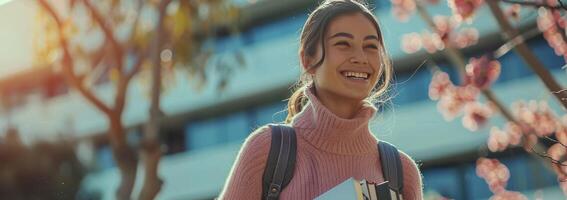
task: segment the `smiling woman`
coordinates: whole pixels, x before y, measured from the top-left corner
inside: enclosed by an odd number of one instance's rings
[[[260,128],[250,135],[240,151],[220,198],[227,199],[313,199],[349,178],[376,183],[385,182],[377,145],[381,142],[369,129],[369,121],[376,113],[375,103],[381,103],[380,98],[385,98],[393,72],[389,57],[386,52],[378,23],[371,11],[364,4],[354,0],[326,0],[310,14],[303,28],[300,38],[299,58],[303,72],[296,89],[288,103],[288,115],[284,125],[269,125]],[[277,179],[276,175],[270,176],[272,166],[272,133],[279,133],[273,127],[286,127],[296,133],[296,148],[290,151],[295,151],[295,161],[290,161],[292,169],[288,169],[286,173],[291,172],[283,180],[291,177],[289,183],[270,185],[270,181]],[[420,173],[414,161],[406,154],[399,151],[402,177],[395,177],[404,184],[399,191],[405,200],[423,199],[421,177]],[[270,165],[267,164],[270,153]]]

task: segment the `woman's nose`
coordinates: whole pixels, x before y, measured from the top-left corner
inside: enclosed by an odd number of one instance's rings
[[[350,62],[354,64],[368,64],[368,60],[367,60],[366,56],[362,50],[358,50],[360,51],[355,52],[353,56],[350,58]]]

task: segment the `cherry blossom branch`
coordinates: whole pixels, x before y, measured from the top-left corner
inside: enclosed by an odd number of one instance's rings
[[[465,75],[465,65],[466,67],[464,56],[456,49],[450,45],[446,45],[446,49],[443,51],[448,58],[459,71],[461,75],[461,81]],[[497,98],[494,94],[490,89],[483,89],[482,94],[491,102],[492,102],[507,120],[507,121],[512,122],[518,124],[517,121],[503,105]],[[417,10],[420,15],[422,19],[426,21],[430,29],[435,30],[436,27],[432,19],[423,6],[419,1],[415,1]],[[531,147],[535,153],[534,147],[538,149],[544,149],[542,145],[538,142]],[[541,157],[535,156],[536,159],[541,159]],[[532,132],[527,134],[536,134]],[[548,167],[552,167],[548,165]]]
[[[514,4],[518,4],[523,6],[540,7],[544,7],[550,9],[560,9],[567,10],[567,7],[560,1],[562,0],[557,0],[557,1],[559,5],[551,6],[553,5],[548,5],[547,3],[543,2],[532,1],[514,0],[498,0],[505,3]]]
[[[456,66],[460,73],[461,80],[465,79],[464,78],[465,72],[465,65],[466,67],[464,56],[456,49],[450,45],[446,45],[446,49],[443,51],[447,57],[449,57],[451,62]],[[507,120],[513,122],[515,121],[510,113],[496,97],[490,89],[482,90],[483,95],[490,101],[494,103]],[[422,19],[426,21],[430,28],[430,29],[435,30],[435,24],[430,16],[422,5],[416,0],[416,7],[418,12],[422,18]]]
[[[497,49],[494,53],[495,58],[499,58],[515,48],[518,45],[525,42],[530,39],[540,35],[541,31],[540,30],[536,28],[537,29],[532,29],[524,33],[520,34],[513,38],[508,41]]]
[[[562,99],[567,98],[567,93],[554,93],[554,91],[563,91],[562,87],[557,83],[552,75],[547,71],[543,65],[531,51],[525,43],[520,43],[514,48],[521,57],[539,77],[543,82],[551,93],[558,99],[565,109],[567,108],[567,101],[563,101]],[[487,1],[488,4],[494,16],[501,28],[506,38],[513,38],[518,35],[518,31],[511,26],[511,25],[507,20],[503,12],[495,1]]]
[[[461,60],[462,56],[458,52],[454,51],[450,45],[446,45],[446,47],[443,51],[452,63],[456,64],[458,66],[464,66],[456,68],[459,72],[460,76],[460,80],[464,80],[465,69],[464,67],[466,64],[462,58]],[[418,13],[421,17],[427,24],[431,30],[436,30],[436,26],[432,18],[421,4],[419,1],[415,1],[416,6]]]

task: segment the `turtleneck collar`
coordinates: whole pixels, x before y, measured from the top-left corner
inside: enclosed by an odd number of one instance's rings
[[[300,130],[299,134],[318,149],[329,152],[339,154],[364,154],[376,151],[376,138],[370,132],[368,124],[370,120],[377,111],[376,107],[369,102],[365,101],[352,119],[345,119],[340,117],[333,113],[321,103],[315,94],[313,85],[307,87],[303,94],[308,98],[308,102],[300,113],[295,116],[292,122],[292,126]]]

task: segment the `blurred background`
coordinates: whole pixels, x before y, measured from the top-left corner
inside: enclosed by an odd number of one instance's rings
[[[249,133],[264,124],[282,122],[286,116],[286,107],[291,88],[299,76],[298,46],[299,34],[309,12],[315,8],[317,1],[295,0],[102,0],[0,0],[0,199],[118,199],[128,197],[139,199],[212,199],[219,195],[240,147]],[[491,126],[501,126],[507,120],[497,113],[475,132],[468,130],[460,120],[447,121],[429,95],[429,87],[435,69],[447,72],[454,82],[458,82],[459,70],[440,51],[407,47],[420,40],[409,40],[409,33],[421,33],[428,28],[427,22],[414,13],[400,23],[399,1],[367,0],[380,22],[386,46],[395,66],[395,82],[391,92],[392,101],[380,106],[380,111],[371,123],[371,130],[378,138],[395,144],[418,162],[424,177],[424,190],[427,199],[489,199],[493,193],[484,179],[477,174],[477,158],[482,157],[496,158],[509,169],[508,190],[521,192],[530,199],[564,199],[555,174],[549,167],[549,161],[518,146],[494,153],[486,147]],[[516,100],[548,100],[552,110],[564,115],[560,105],[530,68],[515,51],[507,51],[497,57],[501,66],[500,75],[491,88],[507,108]],[[542,11],[531,7],[517,12],[518,18],[511,24],[522,33],[529,33],[522,40],[542,63],[559,84],[566,85],[565,60],[548,44],[536,22]],[[466,59],[497,50],[509,42],[503,39],[501,30],[487,5],[476,9],[475,20],[461,26],[475,28],[470,44],[462,44],[458,50]],[[427,5],[426,10],[431,15],[453,15],[445,0]],[[503,9],[512,5],[502,1]]]

